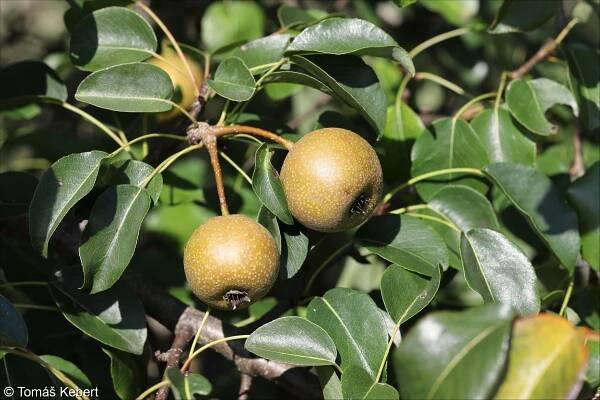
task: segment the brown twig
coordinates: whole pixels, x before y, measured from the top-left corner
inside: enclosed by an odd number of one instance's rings
[[[509,73],[509,77],[512,79],[519,79],[528,73],[536,64],[550,56],[564,39],[574,26],[578,23],[578,19],[572,19],[563,29],[556,38],[551,39],[547,42],[528,60],[518,68]]]
[[[573,135],[573,160],[569,170],[570,177],[576,178],[582,176],[585,172],[585,165],[583,157],[581,134],[579,129],[576,129]]]
[[[221,214],[225,216],[230,214],[229,213],[223,181],[222,172],[217,147],[217,137],[214,132],[214,129],[207,124],[202,124],[195,130],[198,134],[205,146],[208,152],[214,174],[218,195],[221,212]],[[187,132],[194,132],[193,128]]]
[[[238,400],[248,400],[249,398],[249,393],[251,389],[253,377],[252,376],[245,374],[241,374],[240,379],[240,385],[238,395]]]
[[[164,353],[156,352],[156,358],[160,361],[165,361],[167,365],[165,370],[171,368],[178,368],[181,355],[188,344],[194,336],[195,332],[190,324],[182,324],[178,323],[175,327],[174,335],[174,339],[170,349]],[[168,397],[169,391],[169,386],[166,386],[159,389],[154,400],[164,400]],[[187,318],[182,315],[182,319],[184,320]]]
[[[250,126],[240,125],[227,125],[229,126],[217,127],[213,127],[212,132],[216,137],[220,137],[231,134],[246,134],[255,136],[265,138],[282,145],[287,149],[291,150],[294,144],[293,142],[286,139],[276,134],[269,131],[263,129]]]

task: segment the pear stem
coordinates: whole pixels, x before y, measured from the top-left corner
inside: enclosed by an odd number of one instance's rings
[[[294,143],[272,132],[263,129],[250,126],[240,125],[229,125],[227,126],[215,127],[212,131],[215,136],[218,137],[224,136],[232,134],[246,134],[267,139],[268,139],[285,147],[288,151],[292,149]]]

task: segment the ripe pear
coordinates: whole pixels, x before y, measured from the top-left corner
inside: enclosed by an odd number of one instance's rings
[[[179,57],[175,50],[164,44],[163,49],[160,55],[165,59],[153,58],[148,62],[161,68],[168,74],[173,84],[175,91],[173,101],[188,111],[196,98],[194,84],[188,73],[185,65]],[[202,72],[198,64],[189,57],[185,57],[199,88],[202,83]],[[178,109],[174,108],[172,110],[162,113],[157,114],[156,118],[158,122],[165,122],[172,119],[181,113]]]
[[[187,242],[184,253],[184,268],[188,283],[196,296],[210,307],[227,310],[244,308],[264,297],[272,287],[277,278],[279,270],[279,255],[275,241],[267,229],[247,216],[237,214],[211,218],[195,230]]]
[[[290,212],[301,224],[316,231],[329,232],[343,231],[357,226],[367,220],[374,210],[380,198],[382,190],[382,169],[378,158],[374,150],[367,141],[354,132],[339,128],[324,128],[312,132],[304,136],[296,143],[285,158],[280,175]]]

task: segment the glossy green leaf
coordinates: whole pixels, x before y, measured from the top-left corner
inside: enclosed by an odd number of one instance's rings
[[[333,94],[332,90],[327,85],[299,68],[293,66],[289,69],[282,69],[269,75],[265,80],[265,84],[276,83],[287,83],[307,86],[319,90],[324,93],[331,95]]]
[[[459,312],[441,312],[431,313],[416,324],[405,337],[394,355],[397,379],[402,399],[462,399],[491,398],[503,373],[508,352],[511,329],[512,313],[508,305],[486,305]]]
[[[90,295],[78,289],[82,282],[82,278],[78,271],[71,270],[67,271],[63,270],[56,273],[50,287],[50,292],[61,312],[68,321],[84,333],[102,343],[120,350],[135,354],[142,354],[147,335],[145,315],[143,305],[130,289],[119,282],[108,290],[98,294]]]
[[[490,157],[490,161],[495,162],[509,162],[527,165],[534,166],[536,161],[536,146],[534,142],[525,137],[521,127],[516,124],[508,111],[502,108],[486,110],[478,114],[476,118],[471,122],[471,126],[478,135],[481,141]]]
[[[492,206],[485,196],[470,187],[458,185],[449,185],[444,187],[431,198],[428,203],[429,207],[438,213],[448,218],[465,233],[473,228],[488,228],[496,230],[500,229],[497,217]]]
[[[360,243],[372,252],[393,263],[412,271],[429,276],[433,276],[438,265],[446,267],[448,263],[448,255],[445,243],[436,231],[419,219],[403,215],[388,214],[381,216],[373,217],[361,227],[356,236]]]
[[[8,105],[12,106],[31,102],[37,98],[55,100],[60,102],[66,101],[68,96],[66,87],[62,80],[55,71],[42,62],[36,61],[23,61],[12,64],[0,69],[0,85],[3,89],[0,93],[0,106]]]
[[[202,17],[201,24],[201,33],[202,41],[210,51],[213,51],[236,42],[254,39],[262,36],[265,28],[265,16],[260,6],[253,1],[234,1],[232,2],[217,2],[213,3],[207,8]]]
[[[143,367],[137,357],[128,353],[113,349],[104,348],[102,349],[110,358],[110,372],[114,389],[116,393],[121,400],[128,400],[136,397],[143,391],[144,372]]]
[[[175,399],[180,400],[194,399],[196,394],[207,396],[212,391],[212,384],[203,376],[196,373],[189,373],[185,375],[177,368],[171,367],[166,370],[165,374],[171,385]]]
[[[597,162],[587,171],[585,175],[571,184],[568,190],[568,197],[569,201],[576,211],[578,216],[583,258],[597,271],[600,271],[600,166],[600,162]]]
[[[580,247],[580,239],[577,229],[577,215],[565,202],[559,191],[548,177],[534,169],[526,166],[506,163],[494,163],[484,168],[484,171],[501,190],[527,220],[534,230],[556,256],[564,267],[572,273]]]
[[[113,160],[110,164],[106,165],[101,177],[98,178],[98,182],[96,186],[104,186],[126,184],[137,186],[142,183],[145,179],[153,173],[154,168],[148,164],[144,162],[136,160]],[[151,179],[147,184],[146,189],[154,204],[158,203],[163,184],[162,174],[158,174]]]
[[[75,382],[79,387],[83,389],[92,387],[92,383],[88,377],[81,370],[78,366],[71,362],[60,357],[53,355],[41,355],[40,358],[46,363],[53,367],[62,372]]]
[[[8,300],[0,294],[0,345],[5,346],[15,346],[26,347],[28,343],[28,330],[26,324],[21,315]]]
[[[515,322],[506,374],[494,398],[501,399],[554,399],[575,398],[579,390],[587,365],[588,354],[585,346],[583,333],[565,319],[549,314],[543,314],[539,316],[519,319]]]
[[[323,400],[338,400],[343,398],[341,382],[335,371],[333,367],[329,366],[318,366],[314,368],[322,388]]]
[[[277,245],[278,250],[281,254],[282,241],[280,229],[277,219],[275,215],[269,211],[269,209],[262,205],[256,218],[257,222],[264,226],[270,233],[273,237]]]
[[[507,88],[506,97],[507,105],[515,119],[532,132],[545,136],[557,133],[558,127],[549,123],[545,116],[545,112],[551,107],[557,104],[562,104],[570,106],[573,110],[574,114],[578,116],[578,106],[572,93],[564,86],[554,81],[544,78],[530,80],[516,80],[511,82]]]
[[[537,294],[535,269],[532,264],[516,245],[509,241],[503,234],[489,229],[475,228],[462,235],[461,244],[461,256],[463,263],[465,277],[469,286],[480,294],[486,302],[505,303],[511,305],[516,312],[522,315],[535,314],[540,310],[540,300]]]
[[[108,289],[118,280],[128,265],[134,253],[141,225],[149,209],[151,200],[146,190],[137,186],[123,184],[109,188],[97,198],[92,208],[84,234],[84,238],[79,248],[79,252],[84,274],[84,280],[83,287],[90,288],[92,294]]]
[[[305,233],[300,228],[297,224],[295,225],[289,225],[281,226],[280,229],[282,236],[282,242],[280,270],[280,274],[287,279],[294,277],[299,271],[307,257],[309,248],[309,240]]]
[[[562,47],[568,61],[569,69],[569,82],[572,90],[575,95],[581,111],[580,120],[586,128],[593,132],[597,133],[600,126],[600,69],[597,61],[600,57],[600,53],[598,49],[594,49],[583,44],[577,43]]]
[[[333,365],[337,354],[335,345],[331,337],[318,325],[303,318],[291,316],[279,318],[260,327],[252,333],[245,343],[245,349],[257,355],[272,360],[294,365],[305,366]]]
[[[397,390],[388,384],[374,382],[372,377],[364,370],[357,366],[350,366],[342,375],[341,383],[344,399],[350,399],[355,400],[359,399],[364,400],[399,400],[399,394]]]
[[[256,194],[262,203],[283,222],[287,224],[293,224],[293,218],[288,208],[287,201],[281,182],[272,165],[271,161],[274,151],[265,143],[257,149],[255,159],[255,167],[252,179],[252,186]]]
[[[452,168],[481,168],[489,163],[489,157],[485,148],[478,136],[468,123],[460,119],[455,121],[449,118],[444,118],[434,122],[429,130],[424,131],[422,135],[418,137],[413,147],[411,156],[412,164],[411,173],[413,177],[437,170]],[[471,175],[455,173],[449,173],[437,176],[417,184],[417,191],[424,200],[429,200],[438,191],[447,185],[449,181],[457,185],[469,186],[478,191],[483,192],[487,191],[487,183]]]
[[[0,219],[19,215],[27,213],[32,198],[38,181],[35,177],[25,172],[9,171],[0,174]]]
[[[504,0],[493,22],[488,31],[494,34],[499,34],[534,30],[542,25],[557,13],[558,1],[521,0],[517,1],[509,0]]]
[[[255,89],[255,80],[248,68],[240,58],[236,57],[230,57],[225,60],[218,66],[213,79],[208,81],[209,86],[221,96],[233,101],[244,101],[248,100],[253,96]]]
[[[150,57],[157,48],[157,38],[149,23],[137,13],[125,7],[107,7],[93,12],[80,20],[71,34],[69,54],[73,65],[84,70],[93,71],[120,64],[142,61]]]
[[[75,94],[77,100],[102,108],[122,112],[160,112],[170,110],[172,106],[170,100],[174,91],[172,82],[168,74],[160,68],[154,65],[146,63],[128,63],[114,66],[94,72],[85,78],[80,84]]]
[[[328,18],[303,30],[292,42],[286,50],[286,54],[322,54],[341,55],[348,54],[384,57],[397,61],[413,76],[415,71],[411,58],[405,50],[400,47],[392,37],[375,25],[365,20],[350,18]]]
[[[278,21],[282,27],[293,28],[298,28],[312,24],[328,16],[327,12],[317,9],[304,9],[285,4],[282,4],[277,11]]]
[[[388,312],[392,318],[395,324],[399,325],[411,318],[429,304],[438,290],[441,278],[441,272],[439,267],[434,269],[431,277],[424,276],[401,267],[397,265],[391,265],[386,270],[381,280],[381,294]]]
[[[359,58],[354,56],[315,55],[305,57],[292,55],[291,60],[330,88],[334,95],[347,104],[358,111],[376,131],[380,135],[384,133],[386,117],[386,97],[373,70]]]
[[[233,55],[240,58],[249,69],[257,66],[276,62],[280,60],[283,56],[284,51],[288,44],[291,36],[287,34],[274,34],[258,39],[254,40],[241,46],[234,51]],[[264,72],[268,69],[264,69],[258,72]]]
[[[341,366],[344,371],[352,365],[359,366],[367,371],[371,379],[375,378],[386,348],[388,335],[385,321],[380,310],[369,296],[361,292],[344,288],[335,288],[330,290],[322,297],[316,297],[309,304],[307,308],[307,318],[323,328],[333,340],[341,357]]]
[[[71,154],[56,161],[41,177],[30,204],[29,213],[29,230],[33,248],[46,258],[48,251],[48,241],[68,211],[80,200],[93,189],[100,167],[100,163],[108,155],[101,151],[92,151],[84,153]]]
[[[476,0],[419,0],[419,3],[429,10],[439,14],[451,24],[460,26],[465,24],[479,12],[479,2]]]

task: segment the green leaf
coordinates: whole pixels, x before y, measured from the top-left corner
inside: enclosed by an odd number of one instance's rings
[[[471,126],[478,135],[481,141],[488,153],[492,162],[509,162],[527,165],[534,166],[536,161],[536,144],[524,136],[521,128],[514,121],[507,110],[498,107],[498,109],[486,110],[478,114],[476,118],[471,122]]]
[[[481,168],[489,163],[487,151],[477,135],[470,125],[460,119],[455,121],[449,118],[445,118],[433,122],[431,128],[418,137],[413,147],[411,156],[412,164],[411,173],[413,177],[430,172],[443,169],[464,167],[469,168]],[[429,179],[416,185],[417,191],[424,200],[429,200],[438,191],[447,185],[449,180],[456,185],[468,186],[480,192],[485,192],[488,184],[477,178],[469,175],[454,173],[449,173]]]
[[[221,96],[230,100],[239,102],[249,100],[254,94],[256,82],[248,68],[240,58],[236,57],[230,57],[225,60],[218,66],[213,79],[208,81],[209,86]]]
[[[113,349],[103,348],[103,352],[107,354],[110,358],[110,372],[114,389],[119,398],[123,400],[127,400],[137,397],[143,389],[144,372],[143,368],[136,357],[128,353]]]
[[[583,257],[593,269],[600,272],[600,206],[600,162],[596,162],[586,173],[585,175],[571,184],[568,190],[568,199],[578,214],[579,226],[579,230],[581,237],[582,253]]]
[[[391,386],[385,383],[380,383],[374,382],[372,377],[364,370],[357,366],[351,366],[343,373],[341,382],[344,399],[383,400],[399,400],[399,392]]]
[[[361,56],[366,55],[389,58],[398,62],[413,76],[415,72],[412,60],[406,51],[400,47],[392,37],[375,25],[365,20],[350,18],[328,18],[303,30],[292,42],[286,50],[286,55],[301,54],[320,54],[343,55],[352,54]]]
[[[203,376],[196,373],[190,373],[183,375],[179,369],[175,367],[166,368],[165,374],[171,385],[175,399],[180,400],[194,399],[196,394],[207,396],[212,391],[212,384]]]
[[[592,387],[596,387],[600,386],[600,339],[587,338],[586,345],[588,348],[589,354],[589,358],[588,365],[586,373],[586,380],[590,385]]]
[[[260,327],[252,333],[245,343],[245,349],[257,355],[272,360],[294,365],[305,366],[334,365],[337,354],[335,345],[331,337],[319,326],[303,318],[291,316],[279,318]]]
[[[40,358],[46,363],[62,372],[74,381],[79,387],[83,389],[92,387],[92,383],[87,376],[83,373],[79,367],[73,363],[60,357],[52,355],[41,355]]]
[[[554,134],[558,131],[558,127],[549,123],[545,116],[545,112],[551,107],[557,104],[562,104],[570,106],[573,110],[574,114],[578,116],[578,106],[572,93],[564,86],[554,81],[543,78],[531,80],[516,80],[511,82],[507,88],[506,99],[510,111],[517,121],[523,125],[532,132],[545,136]]]
[[[300,228],[297,224],[295,225],[286,225],[281,227],[280,229],[282,236],[282,242],[280,270],[280,275],[287,279],[294,277],[299,271],[307,257],[309,248],[309,240],[305,233]]]
[[[383,133],[385,128],[386,114],[386,100],[385,95],[373,70],[359,58],[354,56],[316,55],[304,57],[292,55],[291,60],[330,88],[334,95],[347,104],[358,111],[376,131],[380,137]]]
[[[395,4],[400,7],[406,7],[413,4],[417,2],[417,0],[393,0],[394,4]]]
[[[479,2],[476,0],[420,0],[420,4],[431,11],[440,14],[445,20],[454,25],[460,26],[465,24],[479,12]]]
[[[299,68],[292,66],[293,67],[287,70],[282,69],[269,75],[264,82],[265,85],[270,84],[287,83],[307,86],[318,90],[329,95],[333,94],[331,89],[324,83],[308,74]]]
[[[516,207],[519,212],[525,217],[531,226],[568,271],[573,272],[575,263],[580,247],[580,240],[577,228],[577,217],[575,213],[566,203],[558,190],[549,178],[532,168],[521,165],[505,163],[494,163],[484,168],[484,171]]]
[[[261,203],[266,207],[283,222],[289,225],[294,223],[293,218],[288,208],[287,200],[280,180],[273,167],[271,161],[274,151],[265,142],[257,149],[255,159],[255,167],[252,179],[252,186]]]
[[[32,198],[38,181],[35,177],[27,173],[15,171],[9,171],[0,174],[0,219],[19,215],[27,213]]]
[[[304,9],[284,4],[278,8],[277,13],[279,23],[283,27],[300,29],[301,27],[309,25],[329,16],[325,11],[314,9]]]
[[[21,315],[8,300],[0,294],[0,346],[15,346],[26,347],[28,343],[28,330],[26,324]]]
[[[263,38],[257,39],[243,45],[234,51],[233,55],[240,58],[248,68],[252,68],[261,65],[278,62],[283,57],[283,53],[288,44],[291,36],[287,34],[273,34]],[[260,71],[264,72],[265,70]]]
[[[202,41],[210,51],[213,51],[236,42],[254,39],[263,35],[265,27],[265,16],[261,8],[253,1],[236,1],[232,2],[216,2],[211,4],[205,11],[201,21],[201,33]]]
[[[67,100],[68,95],[66,86],[56,72],[42,62],[36,61],[23,61],[12,64],[0,69],[0,85],[3,89],[0,93],[0,106],[13,106],[29,103],[36,99],[50,99],[62,102]]]
[[[155,168],[144,162],[136,160],[113,160],[108,164],[98,180],[97,186],[113,186],[121,184],[128,184],[137,186],[143,182],[146,178],[152,174]],[[152,178],[146,187],[146,189],[154,204],[158,203],[163,184],[162,174],[158,174]]]
[[[381,280],[381,294],[387,310],[395,324],[399,325],[411,318],[419,312],[430,303],[439,288],[441,276],[440,267],[433,269],[433,273],[431,278],[410,271],[397,265],[391,265],[386,270]]]
[[[486,305],[459,312],[440,312],[432,313],[419,321],[405,337],[394,355],[397,378],[402,398],[411,399],[462,399],[491,398],[504,370],[510,340],[512,313],[507,305]]]
[[[500,233],[489,229],[475,228],[462,235],[461,244],[461,257],[463,262],[465,278],[470,287],[481,294],[485,302],[505,303],[511,305],[516,312],[522,315],[537,314],[540,308],[540,300],[537,294],[536,283],[536,274],[533,266],[519,248]]]
[[[63,157],[50,166],[41,177],[30,204],[29,213],[29,230],[33,248],[47,258],[49,240],[52,235],[68,211],[80,200],[93,189],[100,167],[100,163],[108,155],[101,151],[93,151],[89,152],[73,154]]]
[[[94,72],[85,78],[80,84],[75,94],[77,100],[102,108],[122,112],[160,112],[170,110],[172,106],[170,100],[174,91],[172,82],[168,74],[159,67],[146,63],[128,63],[114,66]]]
[[[68,321],[84,333],[104,344],[129,353],[142,354],[147,334],[144,309],[141,303],[129,288],[120,283],[115,284],[111,289],[98,294],[91,295],[77,289],[80,285],[82,278],[79,271],[67,271],[63,270],[56,273],[50,287],[50,292],[61,312]]]
[[[339,378],[336,374],[334,369],[329,366],[315,366],[315,371],[321,385],[324,400],[338,400],[343,398],[341,383]]]
[[[369,296],[361,292],[344,288],[335,288],[330,290],[322,297],[316,297],[309,304],[307,308],[307,318],[323,328],[333,340],[341,357],[341,366],[344,371],[353,364],[366,370],[370,377],[374,379],[386,349],[388,334],[386,324],[381,311]]]
[[[488,31],[493,34],[499,34],[515,32],[530,31],[536,29],[542,25],[557,13],[557,6],[560,2],[554,1],[524,0],[515,1],[511,0],[504,0],[493,22]]]
[[[596,49],[587,46],[583,44],[576,43],[563,47],[569,66],[569,83],[579,105],[581,111],[580,120],[586,128],[598,135],[598,131],[600,127],[600,70],[597,61],[600,56],[600,52]]]
[[[279,224],[275,215],[269,211],[269,209],[262,205],[257,216],[257,221],[267,229],[271,234],[276,242],[279,253],[281,253],[282,241]]]
[[[495,399],[546,399],[575,398],[578,392],[586,370],[588,355],[584,343],[584,334],[565,319],[549,314],[544,314],[534,317],[518,319],[514,326],[508,363],[508,368],[504,379],[496,394]]]
[[[485,196],[470,187],[458,185],[449,185],[444,187],[439,191],[429,200],[428,205],[433,210],[449,219],[464,232],[466,232],[473,228],[488,228],[496,230],[500,230],[499,224],[495,213],[492,206]]]
[[[92,208],[84,234],[84,238],[79,248],[79,252],[84,274],[84,280],[83,287],[90,288],[92,294],[108,289],[118,280],[128,265],[134,253],[141,225],[149,209],[151,201],[149,196],[145,189],[136,186],[124,184],[108,188],[97,198]]]
[[[446,246],[439,234],[429,226],[419,219],[403,215],[389,214],[372,218],[360,228],[356,235],[361,245],[365,246],[368,250],[393,263],[412,271],[429,276],[433,276],[438,265],[442,265],[445,269],[448,264],[448,255]]]
[[[121,7],[107,7],[93,12],[80,20],[71,35],[69,54],[73,65],[83,70],[93,71],[120,64],[142,61],[150,57],[157,48],[157,38],[149,23],[137,13],[127,8]]]

